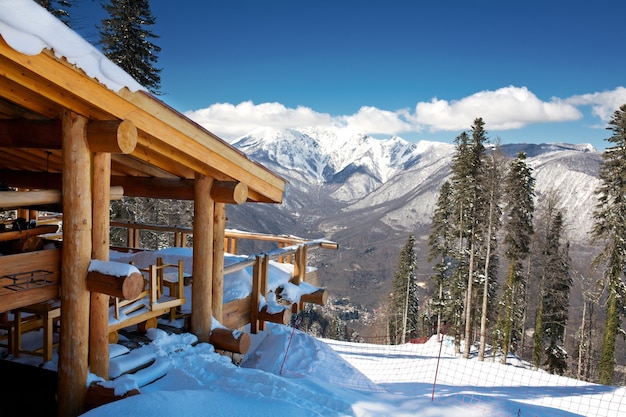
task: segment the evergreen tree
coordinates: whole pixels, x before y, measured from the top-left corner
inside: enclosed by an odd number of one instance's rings
[[[476,118],[472,126],[472,133],[467,154],[463,161],[468,164],[462,167],[468,175],[464,182],[468,188],[462,191],[457,188],[464,196],[467,216],[465,224],[466,250],[468,257],[467,261],[468,271],[464,307],[465,341],[463,357],[468,359],[471,345],[473,302],[473,286],[477,272],[477,252],[483,238],[480,222],[485,217],[481,217],[480,210],[485,208],[485,200],[480,185],[479,177],[481,172],[485,150],[484,145],[487,139],[482,118]]]
[[[454,315],[450,300],[451,300],[450,289],[451,283],[450,281],[455,264],[452,253],[452,248],[454,237],[454,232],[452,226],[452,220],[453,213],[451,201],[451,197],[452,191],[450,182],[446,181],[441,186],[436,206],[431,223],[431,231],[428,241],[429,247],[428,258],[428,262],[438,261],[433,267],[436,273],[431,278],[435,281],[436,291],[431,300],[431,307],[437,315],[437,322],[436,326],[438,335],[442,328],[442,323],[452,319]]]
[[[518,329],[515,329],[514,323],[523,322],[524,306],[519,300],[523,300],[525,295],[526,283],[524,278],[522,261],[526,258],[530,250],[531,237],[533,233],[534,193],[535,180],[532,175],[532,169],[527,165],[525,153],[521,152],[510,164],[505,179],[505,191],[504,195],[505,211],[505,237],[504,241],[506,248],[505,255],[509,261],[509,265],[504,295],[501,306],[502,310],[499,333],[502,337],[502,362],[506,364],[506,358],[513,343],[519,338]]]
[[[152,15],[148,0],[113,0],[108,4],[103,6],[109,17],[102,20],[102,24],[100,28],[100,43],[103,49],[103,53],[113,62],[118,65],[133,77],[139,83],[155,94],[160,94],[160,69],[154,67],[158,59],[157,55],[161,48],[150,41],[154,38],[159,38],[148,29],[155,24],[155,19]]]
[[[605,326],[601,346],[599,370],[599,382],[603,384],[610,384],[612,380],[615,356],[615,346],[617,333],[620,326],[620,317],[624,312],[624,305],[623,301],[626,293],[623,277],[626,266],[626,211],[626,104],[615,111],[607,129],[613,133],[607,140],[612,144],[603,154],[604,162],[600,169],[599,176],[601,182],[596,192],[598,200],[594,213],[594,226],[592,230],[593,238],[604,241],[604,249],[595,260],[595,265],[605,265],[604,276],[608,285],[608,296]]]
[[[392,292],[389,298],[389,305],[388,309],[389,321],[389,330],[390,340],[392,344],[407,343],[407,336],[414,334],[419,325],[418,302],[418,298],[416,280],[416,257],[414,247],[415,243],[414,238],[411,234],[402,250],[399,258],[398,265],[392,284]]]
[[[469,208],[472,204],[472,170],[470,137],[466,132],[462,132],[455,140],[456,151],[452,158],[451,170],[452,174],[451,183],[452,187],[451,202],[453,210],[452,217],[456,243],[453,247],[452,254],[455,263],[450,284],[450,305],[452,309],[453,315],[451,324],[455,332],[455,353],[460,353],[461,336],[460,332],[464,317],[463,312],[467,282],[467,277],[469,273],[469,265],[466,247],[466,242],[470,233],[467,226],[471,217],[471,212]]]
[[[557,194],[550,193],[546,199],[546,208],[542,216],[540,228],[544,231],[543,237],[537,241],[535,257],[538,261],[538,272],[540,284],[538,305],[535,324],[535,330],[534,363],[537,368],[541,362],[541,357],[544,352],[547,358],[545,364],[549,372],[562,375],[567,367],[567,353],[562,345],[568,318],[569,296],[572,280],[570,272],[569,243],[564,241],[564,217],[563,210],[558,207],[560,200]],[[544,339],[548,342],[544,349]]]
[[[68,10],[72,5],[69,0],[35,0],[38,4],[45,8],[50,12],[56,17],[69,27],[70,15]]]
[[[498,145],[493,150],[485,159],[479,181],[482,185],[482,190],[486,204],[485,209],[481,211],[483,215],[481,234],[484,238],[481,252],[483,260],[483,271],[481,275],[482,285],[482,299],[480,329],[480,342],[478,356],[479,361],[484,360],[485,350],[487,342],[487,331],[488,321],[491,317],[491,304],[496,287],[496,282],[498,266],[497,245],[497,235],[501,223],[500,219],[502,214],[500,205],[502,194],[501,180],[503,171],[503,158]]]

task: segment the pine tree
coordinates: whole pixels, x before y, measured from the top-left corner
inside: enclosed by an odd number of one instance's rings
[[[478,249],[483,237],[480,226],[481,216],[479,212],[484,206],[484,196],[481,191],[479,178],[481,171],[485,151],[484,144],[487,139],[482,118],[476,118],[473,123],[469,149],[465,162],[469,164],[465,167],[468,175],[465,182],[467,187],[465,203],[467,207],[466,232],[466,248],[468,255],[467,263],[468,267],[467,280],[464,308],[465,340],[463,358],[469,358],[471,344],[474,282],[478,268],[476,266]]]
[[[534,231],[533,226],[534,200],[534,187],[535,181],[532,175],[532,169],[527,165],[525,153],[521,152],[510,164],[505,180],[505,190],[504,197],[506,221],[504,225],[505,231],[505,237],[504,241],[506,248],[505,255],[509,262],[508,275],[501,307],[502,311],[499,331],[502,337],[501,345],[502,349],[502,362],[506,363],[507,356],[512,345],[519,337],[513,323],[523,322],[524,305],[518,301],[524,299],[526,287],[526,283],[524,278],[522,261],[526,258],[530,250],[531,237]]]
[[[56,17],[69,27],[70,25],[70,18],[69,9],[72,5],[69,0],[35,0],[38,4],[45,8],[50,12]]]
[[[605,328],[602,339],[599,368],[599,382],[603,384],[610,384],[612,380],[615,356],[615,346],[617,333],[620,326],[620,316],[624,311],[624,305],[623,301],[626,294],[623,276],[626,265],[626,212],[626,104],[615,111],[607,129],[613,133],[607,140],[612,144],[603,154],[604,162],[600,169],[599,176],[601,182],[596,192],[598,200],[594,213],[594,225],[592,231],[593,238],[604,242],[604,250],[594,259],[594,264],[605,266],[604,276],[608,284],[608,295]]]
[[[454,237],[454,232],[452,226],[452,219],[453,213],[451,201],[451,197],[452,191],[450,182],[446,181],[441,186],[436,206],[431,223],[431,231],[428,241],[429,247],[428,262],[438,261],[432,268],[437,273],[431,277],[435,281],[436,293],[432,296],[431,303],[431,307],[437,315],[437,334],[442,331],[442,323],[446,322],[452,318],[454,314],[451,310],[450,296],[451,276],[455,265],[452,253],[452,248]]]
[[[148,29],[156,22],[151,12],[148,0],[112,0],[109,4],[103,6],[108,13],[109,17],[102,20],[102,24],[100,28],[100,43],[104,53],[108,58],[127,72],[139,83],[155,94],[160,94],[160,69],[154,67],[158,59],[157,55],[161,48],[149,40],[158,37]]]
[[[501,223],[500,219],[502,214],[500,205],[502,194],[501,180],[503,171],[503,158],[497,145],[486,159],[480,177],[480,181],[486,204],[483,213],[482,227],[483,243],[483,271],[481,277],[483,283],[480,328],[480,342],[478,354],[478,359],[483,362],[487,341],[487,327],[491,312],[491,301],[495,291],[498,266],[497,245],[497,235]]]
[[[411,234],[401,252],[392,284],[392,292],[389,298],[389,305],[388,309],[389,321],[389,330],[390,340],[392,344],[407,343],[407,336],[414,334],[419,325],[418,302],[418,298],[416,280],[416,257],[414,248],[415,244],[414,238]]]
[[[568,318],[569,296],[572,281],[570,273],[569,243],[563,241],[564,229],[564,217],[562,209],[557,209],[550,216],[548,220],[546,245],[544,249],[546,262],[544,268],[543,281],[540,306],[541,318],[540,337],[548,339],[548,344],[544,349],[547,357],[546,364],[549,372],[562,375],[567,367],[566,359],[567,354],[563,346],[565,330]]]

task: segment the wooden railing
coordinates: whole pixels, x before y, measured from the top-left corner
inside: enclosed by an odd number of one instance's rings
[[[322,288],[314,288],[317,284],[317,268],[308,268],[308,258],[310,253],[319,249],[338,249],[337,243],[324,239],[308,240],[294,236],[253,233],[226,229],[224,240],[224,251],[233,254],[238,254],[240,240],[250,240],[270,243],[274,248],[267,251],[252,254],[238,262],[224,267],[224,276],[252,266],[252,290],[250,296],[239,300],[234,300],[225,304],[222,311],[222,324],[231,329],[239,328],[250,323],[252,333],[263,330],[265,321],[287,324],[292,312],[297,312],[308,302],[323,305],[327,299],[327,291]],[[312,285],[313,291],[302,295],[299,301],[282,300],[289,312],[272,313],[260,308],[262,299],[267,297],[269,291],[279,291],[279,289],[268,288],[269,261],[293,264],[293,273],[292,284],[299,285],[305,282]],[[166,233],[173,234],[174,247],[187,247],[193,234],[192,228],[176,227],[168,227],[117,221],[111,221],[111,228],[127,228],[127,248],[140,248],[140,231],[147,230],[157,233]]]

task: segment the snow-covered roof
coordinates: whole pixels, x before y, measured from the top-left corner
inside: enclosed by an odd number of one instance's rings
[[[38,4],[31,0],[0,0],[0,35],[12,48],[26,55],[36,55],[45,49],[51,50],[57,57],[65,59],[82,70],[90,77],[96,79],[113,91],[118,91],[124,87],[132,91],[146,90],[127,73],[111,61],[92,45]]]
[[[136,82],[131,76],[108,59],[103,54],[42,7],[30,0],[0,0],[0,56],[7,61],[0,76],[0,118],[15,124],[24,123],[28,120],[58,121],[62,112],[68,110],[88,118],[90,123],[116,121],[134,125],[137,131],[137,147],[128,154],[118,153],[115,158],[115,169],[112,173],[112,185],[123,186],[125,195],[146,197],[188,199],[193,198],[193,181],[197,173],[208,174],[214,179],[242,183],[248,187],[248,201],[278,203],[282,201],[286,181],[262,165],[249,159],[245,154],[161,101]],[[58,135],[43,135],[42,143],[35,144],[36,148],[49,150],[51,154],[33,153],[24,141],[7,142],[13,157],[0,161],[0,169],[8,171],[5,179],[10,187],[42,189],[42,178],[38,173],[46,172],[45,189],[62,171]],[[31,176],[23,176],[20,171],[32,172]]]

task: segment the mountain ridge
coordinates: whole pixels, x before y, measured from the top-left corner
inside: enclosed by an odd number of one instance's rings
[[[231,142],[251,158],[263,164],[288,180],[284,201],[280,206],[251,205],[229,208],[229,224],[269,233],[289,233],[307,237],[325,237],[340,243],[340,253],[318,254],[325,271],[320,274],[322,283],[335,290],[337,297],[348,296],[372,308],[388,290],[400,249],[410,233],[416,237],[419,262],[425,263],[428,233],[440,186],[450,176],[450,164],[455,151],[455,144],[426,141],[411,143],[397,136],[387,139],[376,139],[370,136],[309,129],[270,130],[265,128]],[[594,192],[599,182],[597,176],[602,157],[591,145],[562,143],[530,144],[519,143],[499,146],[505,156],[512,158],[524,150],[535,177],[538,207],[546,195],[557,187],[560,191],[568,222],[569,237],[580,261],[588,264],[592,249],[588,244],[595,198]],[[419,267],[425,280],[431,272],[429,267]]]

